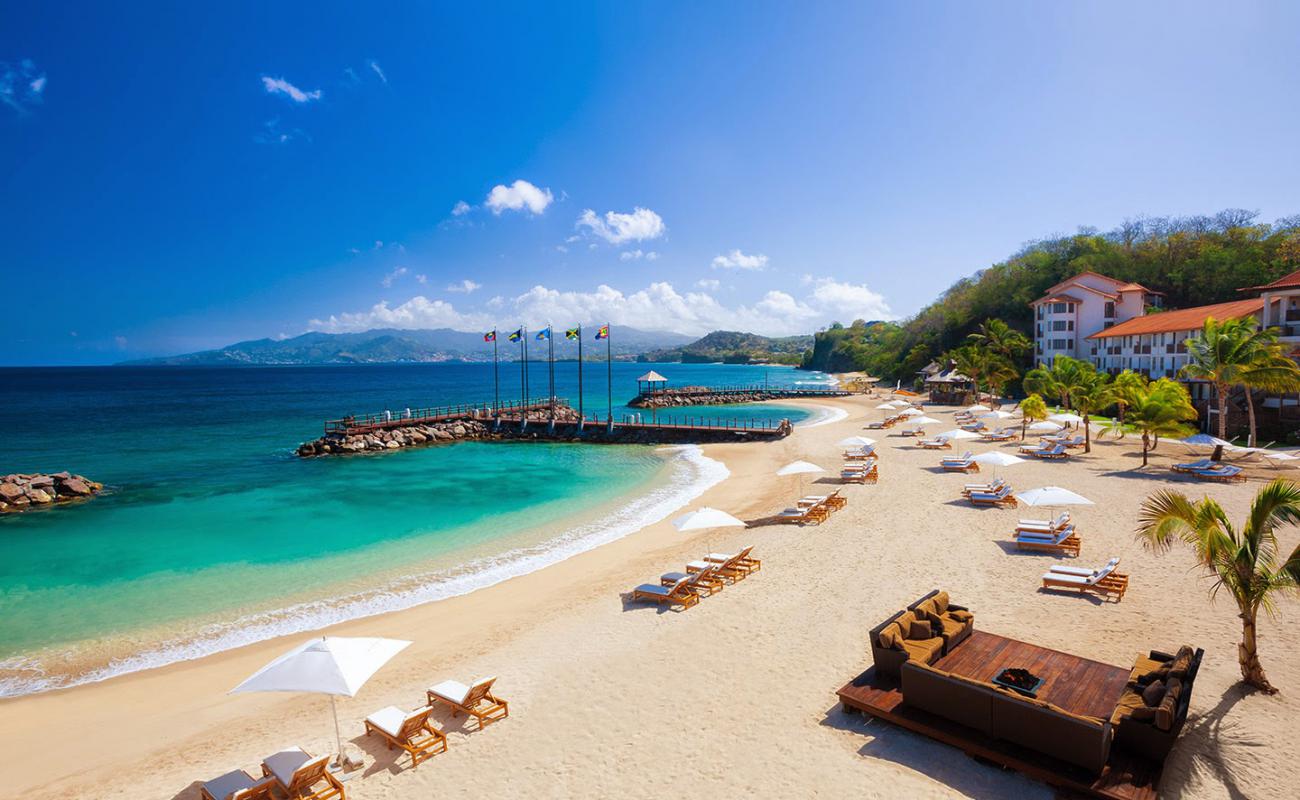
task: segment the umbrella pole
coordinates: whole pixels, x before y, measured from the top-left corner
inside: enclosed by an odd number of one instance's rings
[[[330,698],[336,732],[336,743],[337,747],[336,754],[335,763],[341,765],[342,763],[343,748],[341,740],[341,733],[337,711],[336,696],[331,693]]]

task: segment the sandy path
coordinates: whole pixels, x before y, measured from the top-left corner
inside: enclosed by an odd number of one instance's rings
[[[1182,550],[1160,557],[1142,551],[1131,535],[1141,497],[1163,486],[1216,496],[1239,518],[1259,484],[1208,487],[1172,477],[1165,466],[1183,451],[1163,444],[1150,472],[1137,472],[1137,444],[1107,441],[1071,463],[1031,463],[1004,470],[1016,487],[1063,484],[1098,502],[1075,513],[1084,544],[1081,565],[1120,555],[1133,584],[1121,605],[1038,592],[1038,578],[1053,559],[1007,552],[1001,545],[1019,512],[975,509],[954,500],[962,478],[936,471],[937,456],[883,431],[880,484],[846,489],[850,504],[823,526],[733,529],[683,536],[663,523],[560,564],[463,597],[339,626],[332,633],[406,637],[417,642],[340,709],[346,731],[367,753],[367,768],[347,783],[349,797],[373,800],[458,795],[555,797],[668,793],[690,785],[692,796],[1051,797],[1041,784],[979,764],[944,746],[887,725],[840,714],[833,691],[868,665],[867,629],[932,588],[941,587],[974,610],[980,628],[1127,667],[1138,651],[1192,643],[1207,650],[1187,728],[1166,769],[1165,796],[1261,798],[1293,778],[1300,742],[1286,734],[1300,715],[1300,602],[1283,601],[1281,622],[1264,622],[1261,654],[1280,697],[1245,695],[1235,686],[1238,622],[1230,602],[1208,603],[1203,580]],[[0,797],[197,797],[196,781],[238,766],[253,770],[262,756],[288,743],[326,753],[333,738],[326,703],[318,698],[224,695],[227,688],[302,637],[293,637],[103,683],[0,703],[0,750],[11,765],[0,774]],[[449,676],[464,680],[486,673],[499,674],[498,692],[511,701],[511,719],[477,733],[444,716],[452,749],[415,770],[358,735],[362,716],[389,703],[414,707],[425,686]],[[836,467],[839,440],[878,416],[873,401],[854,398],[830,403],[849,412],[845,420],[806,429],[777,444],[708,446],[706,453],[727,463],[733,475],[698,501],[751,519],[778,511],[799,493],[799,479],[772,476],[778,465],[799,457]],[[706,552],[736,548],[753,543],[764,570],[681,614],[623,603],[619,593]],[[71,750],[60,742],[71,734],[81,739]],[[1293,547],[1300,534],[1286,530],[1284,542]],[[931,410],[946,424],[951,410]],[[1275,474],[1253,466],[1257,479]]]

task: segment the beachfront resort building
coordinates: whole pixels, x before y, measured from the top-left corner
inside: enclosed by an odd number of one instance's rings
[[[1290,274],[1270,283],[1241,290],[1245,292],[1260,292],[1262,305],[1260,320],[1262,327],[1278,327],[1280,341],[1291,348],[1293,357],[1300,354],[1300,269]]]
[[[1230,302],[1142,315],[1086,336],[1087,347],[1082,357],[1090,361],[1100,370],[1113,375],[1127,369],[1155,378],[1163,377],[1176,378],[1189,361],[1185,341],[1198,335],[1206,320],[1212,318],[1221,321],[1259,316],[1263,303],[1260,297]]]
[[[1145,314],[1148,307],[1159,308],[1163,302],[1163,294],[1136,283],[1120,281],[1089,270],[1052,286],[1045,295],[1029,304],[1034,308],[1034,354],[1036,362],[1051,365],[1059,355],[1086,359],[1085,340],[1091,335]]]

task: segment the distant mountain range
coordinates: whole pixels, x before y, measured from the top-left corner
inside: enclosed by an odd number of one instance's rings
[[[710,363],[714,362],[737,363],[769,362],[799,364],[805,351],[812,349],[814,339],[812,335],[781,337],[766,337],[755,334],[731,331],[714,331],[700,339],[685,345],[648,351],[637,356],[639,361],[654,362]]]
[[[261,339],[235,343],[219,349],[173,356],[133,360],[121,363],[136,366],[246,366],[289,365],[472,362],[491,361],[493,353],[492,343],[483,342],[483,334],[445,329],[421,330],[375,329],[363,332],[338,334],[311,332],[287,339]],[[618,326],[611,326],[610,347],[615,358],[630,359],[644,352],[680,346],[691,342],[691,337],[667,332],[652,332]],[[595,326],[584,329],[584,355],[591,357],[604,356],[605,342],[594,341]],[[563,329],[555,328],[557,357],[575,358],[577,345],[565,342]],[[507,341],[508,331],[502,331],[498,345],[501,360],[512,360],[518,356],[519,345]],[[536,358],[534,347],[545,347],[545,343],[534,340],[535,332],[529,332],[530,357]]]

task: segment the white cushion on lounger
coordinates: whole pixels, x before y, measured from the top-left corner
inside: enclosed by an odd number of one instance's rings
[[[1087,578],[1093,575],[1095,570],[1079,567],[1075,567],[1063,565],[1054,565],[1050,568],[1050,572],[1054,574],[1061,574],[1078,576]]]
[[[455,680],[447,680],[427,689],[430,693],[454,703],[459,704],[463,703],[471,688]],[[642,585],[638,590],[644,590],[646,585]],[[657,589],[662,589],[662,587],[653,587]]]
[[[705,556],[706,561],[717,563],[722,563],[734,558],[738,554],[729,554],[711,553]]]
[[[671,572],[661,575],[661,581],[670,581],[675,582],[683,578],[694,577],[694,575],[688,575],[687,573],[677,572]]]
[[[1065,583],[1074,585],[1085,586],[1091,583],[1090,578],[1082,576],[1060,573],[1050,571],[1044,574],[1043,579],[1058,583]]]
[[[369,715],[366,720],[390,735],[397,736],[408,713],[395,706],[389,706]]]
[[[657,585],[646,584],[642,584],[635,588],[638,593],[667,596],[671,593],[670,588]]]
[[[806,512],[803,510],[795,508],[788,508],[781,512],[779,516],[783,517],[800,518],[806,516]]]
[[[225,800],[234,792],[252,787],[257,784],[243,769],[236,769],[204,783],[203,787],[210,795],[218,800]]]
[[[284,749],[264,759],[264,764],[283,785],[288,786],[292,781],[295,771],[313,759],[301,749],[295,746]]]
[[[692,561],[687,564],[688,570],[695,570],[697,571],[707,569],[717,565],[705,561]]]

